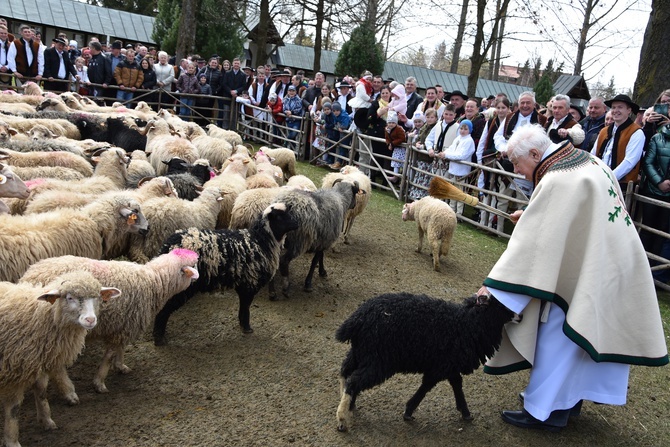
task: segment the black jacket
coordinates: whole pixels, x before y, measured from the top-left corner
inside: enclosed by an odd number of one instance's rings
[[[224,74],[223,79],[222,87],[220,95],[227,98],[231,98],[231,90],[237,91],[237,94],[240,95],[244,89],[246,82],[246,76],[244,72],[240,70],[236,73],[232,70],[230,70]]]
[[[65,77],[59,78],[58,75],[60,64],[60,58],[56,49],[54,48],[49,48],[44,51],[44,67],[43,78],[68,79],[70,74],[75,77],[77,73],[75,68],[70,59],[67,51],[62,52],[65,69]]]
[[[91,83],[98,84],[110,84],[112,80],[113,76],[111,68],[111,61],[101,53],[90,58],[88,65],[88,76]]]

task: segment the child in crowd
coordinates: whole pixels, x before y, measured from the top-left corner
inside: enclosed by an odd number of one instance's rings
[[[334,125],[336,132],[336,136],[335,141],[339,141],[344,134],[348,133],[348,130],[351,123],[351,116],[344,110],[339,102],[334,102],[332,105],[332,114],[334,117]],[[337,151],[338,157],[333,164],[328,167],[334,170],[339,170],[348,159],[348,154],[351,143],[351,139],[350,137],[343,140],[337,147]]]
[[[195,74],[196,68],[196,64],[193,62],[188,63],[186,71],[179,76],[177,83],[177,89],[180,93],[191,94],[200,94],[200,86],[199,81]],[[191,112],[190,108],[194,105],[195,101],[194,97],[186,96],[182,96],[180,99],[182,105],[178,114],[182,117],[191,117]]]
[[[266,107],[267,111],[271,114],[273,122],[280,125],[284,123],[283,108],[282,100],[278,96],[276,92],[270,92],[268,97],[268,101]],[[280,130],[277,126],[273,126],[273,135],[280,135]]]
[[[418,170],[415,175],[413,182],[417,185],[411,185],[408,194],[411,199],[418,200],[427,195],[427,189],[432,176],[427,172],[431,172],[431,168],[434,160],[427,152],[425,146],[425,142],[427,137],[437,123],[438,115],[434,108],[430,108],[425,111],[425,114],[418,111],[413,116],[414,130],[412,133],[417,132],[412,143],[416,151],[416,160],[415,165]],[[423,189],[419,185],[424,187]]]
[[[453,182],[463,182],[471,171],[471,167],[458,162],[463,161],[470,161],[473,153],[475,152],[475,146],[474,141],[471,136],[473,125],[470,120],[466,119],[459,123],[458,135],[451,144],[444,152],[444,158],[449,161],[449,165],[447,178]],[[452,209],[459,215],[463,213],[464,203],[460,201],[450,200],[449,203]],[[456,185],[459,189],[463,190],[463,186]]]
[[[324,96],[321,113],[321,119],[324,123],[325,135],[327,141],[324,141],[324,148],[330,148],[324,155],[323,162],[329,166],[334,164],[334,158],[331,153],[333,145],[339,138],[339,132],[336,128],[336,123],[335,116],[333,112],[333,108],[334,104],[330,102],[329,98]]]
[[[82,56],[75,58],[75,66],[76,72],[80,79],[78,93],[82,95],[88,95],[90,90],[84,85],[90,83],[88,76],[88,68],[86,65],[86,61]],[[77,86],[77,82],[72,84],[73,92]]]
[[[201,125],[207,125],[207,119],[203,117],[211,116],[213,111],[209,110],[213,107],[213,99],[209,98],[196,98],[195,105],[199,113],[203,116],[196,119],[196,122]],[[204,75],[199,75],[198,78],[199,78],[200,94],[205,95],[211,96],[213,94],[211,86],[207,82],[207,77]]]
[[[389,151],[392,152],[392,157],[391,166],[393,169],[394,174],[399,174],[405,158],[405,153],[406,149],[402,146],[406,140],[406,135],[404,130],[398,124],[398,114],[394,111],[389,111],[387,115],[387,125],[385,131],[385,138]],[[400,179],[399,175],[395,175],[389,180],[393,183],[398,183]]]
[[[288,140],[294,141],[295,140],[303,120],[299,119],[303,114],[303,107],[301,98],[297,94],[297,88],[292,84],[288,86],[287,95],[283,99],[283,110],[286,117],[286,124],[291,130],[289,131],[287,136]],[[288,142],[288,146],[290,147],[294,145],[294,143]]]
[[[318,155],[324,153],[326,145],[324,138],[326,136],[325,123],[323,108],[326,104],[326,100],[319,108],[315,108],[309,113],[314,123],[314,140],[312,144],[313,147],[318,150]],[[315,163],[319,166],[326,165],[325,158],[325,154],[323,159],[319,160]],[[331,104],[328,100],[328,109],[331,109]]]

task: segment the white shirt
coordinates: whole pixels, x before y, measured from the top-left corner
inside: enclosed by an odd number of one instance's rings
[[[642,129],[638,129],[632,134],[625,151],[625,158],[621,160],[617,166],[612,168],[613,172],[618,180],[622,180],[639,162],[642,156],[645,142],[645,136]],[[612,149],[616,132],[618,127],[615,123],[612,132],[612,137],[607,144],[603,153],[602,160],[608,166],[610,166],[612,157]],[[596,155],[598,142],[596,141],[591,151],[591,155]]]
[[[8,66],[11,71],[16,73],[16,61],[17,49],[15,45],[15,40],[10,45],[7,56]],[[38,63],[38,75],[41,76],[43,75],[44,67],[44,46],[40,45],[37,53]],[[28,61],[28,66],[32,65],[32,51],[25,40],[21,39],[24,46],[24,51],[28,47],[26,54]]]
[[[470,134],[463,136],[459,134],[444,152],[445,158],[450,161],[448,170],[449,174],[456,176],[464,176],[469,174],[471,170],[470,166],[457,162],[460,161],[470,161],[472,155],[475,151],[475,144]]]

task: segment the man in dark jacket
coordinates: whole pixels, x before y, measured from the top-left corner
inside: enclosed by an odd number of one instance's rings
[[[241,64],[239,58],[233,60],[233,68],[223,75],[223,80],[221,92],[221,96],[225,99],[223,105],[222,113],[219,117],[219,126],[225,129],[236,129],[236,113],[231,113],[231,107],[235,105],[236,96],[241,95],[246,83],[246,76],[241,69]]]
[[[101,84],[102,86],[93,87],[93,93],[94,97],[103,97],[105,90],[111,82],[113,74],[111,67],[111,61],[102,54],[102,47],[100,43],[96,41],[89,43],[91,55],[88,65],[88,73],[89,81],[93,84]]]
[[[605,118],[607,110],[603,97],[594,97],[589,102],[587,111],[588,116],[581,121],[580,123],[585,133],[585,140],[577,147],[581,149],[589,151],[592,149],[600,131],[604,126]]]
[[[56,79],[61,80],[67,80],[72,76],[79,80],[76,70],[69,57],[69,54],[65,51],[66,41],[59,37],[52,39],[54,46],[44,51],[44,73],[43,77],[47,79],[44,84],[46,90],[62,92],[68,91],[69,87],[69,83],[55,81]]]

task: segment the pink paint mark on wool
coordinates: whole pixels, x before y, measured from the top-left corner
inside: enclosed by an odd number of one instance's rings
[[[191,250],[179,248],[171,251],[170,253],[178,257],[194,263],[196,262],[198,258],[198,254],[195,252]]]
[[[210,170],[209,172],[210,176],[210,180],[211,179],[216,177],[216,172],[214,170]]]
[[[46,183],[46,180],[42,178],[36,178],[38,179],[29,180],[24,182],[29,189],[33,189],[38,186],[42,184]]]

